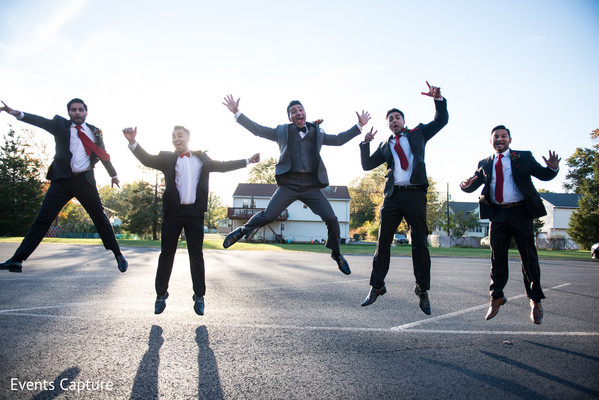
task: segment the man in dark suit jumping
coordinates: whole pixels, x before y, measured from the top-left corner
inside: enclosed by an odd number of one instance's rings
[[[394,133],[370,155],[370,142],[376,133],[371,130],[360,145],[362,166],[364,170],[371,170],[384,163],[388,164],[383,204],[380,210],[380,223],[378,240],[373,260],[373,267],[370,279],[371,290],[361,305],[366,306],[374,303],[377,297],[386,293],[385,280],[390,264],[390,248],[395,232],[404,218],[410,227],[412,243],[412,264],[416,283],[414,291],[419,298],[419,306],[425,314],[430,315],[431,311],[429,298],[431,261],[427,245],[428,230],[426,219],[426,210],[428,181],[425,165],[425,147],[428,141],[448,123],[447,103],[439,87],[429,86],[429,91],[420,94],[434,98],[436,113],[433,121],[427,124],[421,124],[410,130],[406,129],[403,111],[395,108],[388,111],[386,115],[389,129]]]
[[[276,128],[265,127],[254,122],[239,111],[239,99],[235,100],[232,95],[228,95],[223,104],[234,114],[237,122],[256,136],[277,142],[281,154],[275,168],[275,176],[278,187],[265,209],[251,217],[245,225],[236,229],[225,238],[223,247],[228,248],[244,236],[248,236],[253,231],[272,222],[294,201],[300,200],[326,223],[328,234],[326,245],[331,251],[331,256],[337,263],[339,270],[348,276],[351,272],[348,263],[340,251],[340,230],[338,220],[332,207],[321,189],[329,185],[327,172],[319,152],[323,145],[341,146],[360,134],[362,127],[371,119],[368,112],[356,113],[359,122],[346,131],[335,135],[326,134],[318,123],[307,123],[304,106],[297,100],[291,101],[287,108],[288,119],[292,123],[280,125]]]
[[[111,184],[119,186],[117,174],[104,147],[101,130],[90,124],[86,124],[87,106],[82,99],[74,98],[67,105],[69,120],[57,115],[52,120],[10,108],[3,102],[0,112],[5,111],[22,121],[46,130],[54,136],[56,147],[56,153],[47,173],[47,178],[51,182],[43,201],[37,217],[14,254],[11,258],[0,264],[0,269],[6,269],[12,272],[22,272],[22,262],[30,256],[39,244],[62,208],[74,197],[79,201],[91,218],[106,249],[113,251],[117,261],[117,267],[122,273],[127,270],[128,264],[116,240],[112,226],[105,213],[97,190],[94,174],[94,166],[100,159],[113,180]]]
[[[513,151],[509,147],[512,140],[510,131],[503,124],[493,128],[490,141],[496,153],[489,157],[480,161],[474,175],[461,183],[461,190],[471,193],[484,184],[479,201],[480,219],[490,219],[491,281],[490,287],[491,299],[486,319],[491,319],[498,313],[500,306],[508,302],[503,290],[508,280],[508,249],[513,236],[521,257],[522,269],[526,294],[530,300],[531,310],[530,318],[536,324],[541,324],[543,317],[541,301],[545,297],[540,285],[540,268],[535,243],[533,219],[546,215],[546,211],[541,199],[532,182],[531,176],[546,181],[553,179],[558,173],[560,159],[555,152],[549,151],[549,159],[543,157],[546,167],[541,166],[534,158],[530,151]]]
[[[137,159],[145,166],[159,170],[164,174],[166,188],[163,195],[163,218],[161,232],[161,248],[155,282],[157,297],[155,304],[155,314],[161,314],[166,306],[165,300],[168,296],[168,287],[178,240],[182,230],[185,229],[194,294],[194,310],[199,316],[204,314],[204,296],[206,291],[204,262],[202,249],[204,236],[204,213],[207,209],[209,190],[209,172],[226,172],[245,167],[250,163],[259,162],[259,153],[248,159],[224,162],[211,160],[205,152],[189,151],[190,131],[182,126],[175,126],[172,135],[172,141],[175,151],[162,151],[157,155],[148,154],[136,141],[137,128],[123,128],[123,134],[129,142],[129,147]]]

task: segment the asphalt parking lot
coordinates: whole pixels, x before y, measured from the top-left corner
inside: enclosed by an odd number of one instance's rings
[[[386,285],[389,292],[367,307],[359,307],[369,288],[371,256],[347,256],[353,273],[345,277],[328,254],[205,250],[207,274],[206,314],[201,318],[194,313],[187,250],[178,250],[165,312],[154,316],[154,276],[159,249],[124,248],[130,270],[121,275],[111,253],[98,246],[42,244],[24,265],[22,274],[0,271],[0,398],[19,399],[87,398],[92,399],[472,399],[597,399],[599,389],[599,261],[541,261],[545,318],[540,327],[531,323],[518,260],[510,262],[510,281],[505,291],[509,301],[492,321],[483,320],[488,306],[488,259],[432,258],[431,316],[424,315],[417,306],[410,257],[393,257]],[[11,256],[18,243],[1,243],[0,259]]]

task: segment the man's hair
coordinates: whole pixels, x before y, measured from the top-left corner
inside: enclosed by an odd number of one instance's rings
[[[181,125],[178,125],[173,128],[173,131],[178,129],[182,129],[189,137],[190,135],[190,131],[188,129]]]
[[[503,125],[499,125],[493,128],[491,133],[493,134],[496,130],[503,129],[507,131],[509,137],[511,137],[511,135],[510,130]]]
[[[386,118],[387,120],[391,113],[396,112],[400,114],[405,121],[404,113],[400,110],[396,108],[393,108],[388,111],[387,110]]]
[[[73,103],[79,103],[83,104],[84,107],[87,112],[87,106],[84,102],[84,101],[78,98],[75,98],[71,100],[67,103],[67,110],[70,111],[70,108]]]
[[[290,108],[296,105],[299,105],[303,107],[303,106],[299,100],[292,100],[287,107],[287,113],[289,117],[289,112]]]

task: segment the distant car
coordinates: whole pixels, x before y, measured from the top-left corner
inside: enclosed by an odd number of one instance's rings
[[[396,234],[395,237],[395,243],[398,244],[402,245],[405,244],[409,244],[409,240],[407,239],[405,235],[401,234]]]
[[[594,259],[599,259],[599,243],[595,243],[591,248],[591,257]]]
[[[485,236],[487,237],[483,237],[480,241],[480,245],[483,246],[489,246],[490,248],[490,241],[489,236]]]

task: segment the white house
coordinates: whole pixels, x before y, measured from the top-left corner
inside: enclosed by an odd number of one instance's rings
[[[542,199],[548,214],[540,219],[544,222],[539,238],[562,238],[569,239],[569,235],[567,234],[567,230],[572,212],[579,208],[578,204],[581,194],[565,193],[539,193]]]
[[[323,221],[304,204],[299,201],[295,201],[272,223],[254,232],[250,240],[255,240],[271,242],[325,242],[327,237],[327,228]],[[253,215],[265,209],[270,199],[278,186],[274,184],[262,184],[240,183],[233,194],[233,207],[228,207],[228,218],[219,222],[219,233],[227,233],[244,224]],[[347,186],[330,186],[321,190],[329,200],[339,221],[341,241],[349,240],[350,200],[350,196]]]

